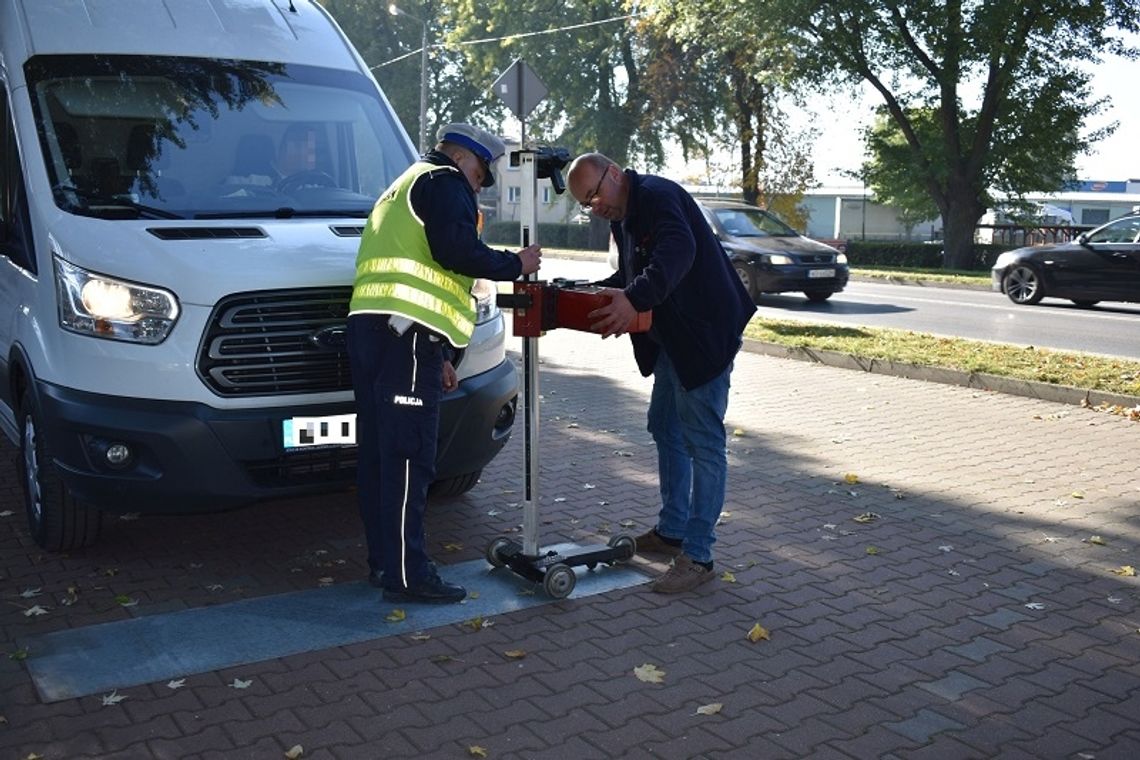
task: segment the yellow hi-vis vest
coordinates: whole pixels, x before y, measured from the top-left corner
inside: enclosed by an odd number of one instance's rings
[[[475,325],[475,302],[471,294],[474,278],[459,274],[441,266],[431,255],[422,220],[416,214],[410,202],[410,189],[420,176],[433,171],[455,169],[424,162],[415,162],[380,197],[371,212],[363,233],[357,258],[353,291],[349,308],[349,313],[381,313],[403,316],[444,336],[457,348],[467,347]]]

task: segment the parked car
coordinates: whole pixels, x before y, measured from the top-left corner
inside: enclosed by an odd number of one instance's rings
[[[1033,305],[1048,297],[1069,299],[1079,306],[1089,307],[1103,300],[1140,302],[1140,213],[1133,212],[1086,233],[1067,243],[1019,248],[999,254],[992,268],[992,288],[1007,295],[1013,303]]]
[[[698,200],[702,210],[731,260],[738,275],[754,302],[764,293],[801,292],[812,302],[822,302],[844,289],[850,276],[846,255],[832,247],[805,237],[765,210],[741,202]]]
[[[821,302],[845,288],[849,275],[846,255],[834,247],[804,237],[769,212],[751,205],[738,202],[697,199],[697,203],[733,263],[734,268],[753,301],[757,301],[762,293],[803,292],[810,301]],[[611,237],[608,262],[615,270],[618,266],[618,251]]]

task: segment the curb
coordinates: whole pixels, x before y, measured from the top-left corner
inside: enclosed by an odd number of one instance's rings
[[[837,368],[860,370],[864,372],[952,385],[1007,394],[1072,405],[1097,407],[1103,405],[1131,408],[1140,406],[1140,397],[1117,394],[1054,384],[1003,377],[990,374],[918,365],[885,359],[866,358],[828,350],[792,347],[745,338],[743,348],[750,352],[781,358],[800,360]]]

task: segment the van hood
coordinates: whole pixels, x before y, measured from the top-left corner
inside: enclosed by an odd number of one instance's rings
[[[304,219],[296,220],[250,219],[202,222],[116,221],[71,217],[68,223],[52,230],[52,249],[69,262],[97,273],[170,290],[182,303],[211,306],[225,295],[240,292],[302,287],[351,286],[364,219]]]

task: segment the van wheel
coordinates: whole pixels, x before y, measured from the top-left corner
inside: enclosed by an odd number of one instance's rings
[[[101,515],[100,511],[74,498],[60,477],[52,460],[30,395],[25,391],[22,396],[19,409],[22,459],[23,464],[21,481],[24,490],[27,521],[31,535],[36,544],[48,551],[66,551],[92,545],[98,539],[101,528]]]
[[[429,489],[429,495],[444,498],[451,498],[463,495],[475,486],[481,475],[481,470],[475,472],[443,479],[434,482]]]

